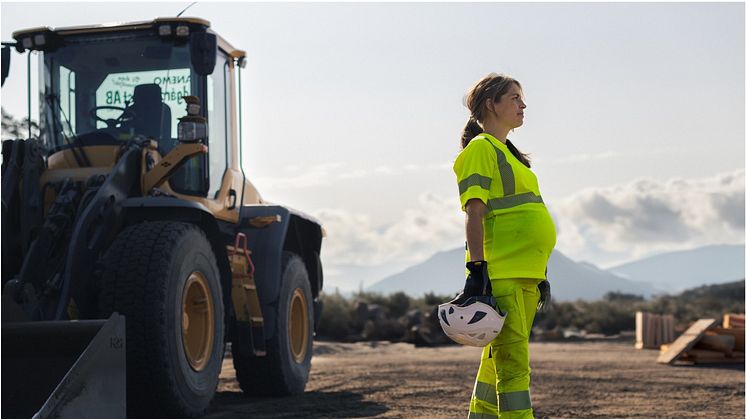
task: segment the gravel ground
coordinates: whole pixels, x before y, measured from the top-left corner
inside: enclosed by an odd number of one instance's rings
[[[283,398],[248,398],[241,393],[232,368],[232,360],[226,355],[217,395],[207,417],[211,419],[266,418],[350,418],[373,417],[410,418],[465,418],[473,382],[479,363],[479,349],[456,346],[421,348],[402,343],[353,343],[316,342],[310,380],[303,395]],[[744,364],[673,366],[656,364],[657,350],[635,350],[631,342],[594,342],[552,343],[531,343],[532,369],[532,396],[536,418],[744,418]]]

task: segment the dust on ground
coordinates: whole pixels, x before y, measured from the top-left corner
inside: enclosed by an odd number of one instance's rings
[[[304,395],[280,398],[250,398],[242,394],[235,379],[231,359],[226,355],[217,394],[207,417],[211,419],[266,418],[352,418],[373,417],[402,418],[466,418],[473,383],[479,363],[480,349],[457,346],[418,348],[406,343],[350,343],[316,342],[311,375]],[[659,365],[655,362],[658,351],[634,349],[632,342],[587,342],[561,343],[531,342],[532,396],[536,418],[605,418],[638,417],[653,418],[744,418],[744,364],[682,366]]]

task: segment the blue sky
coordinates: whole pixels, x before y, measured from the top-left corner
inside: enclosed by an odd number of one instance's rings
[[[467,87],[490,71],[509,73],[523,83],[527,104],[525,125],[510,136],[520,149],[531,154],[542,193],[558,226],[558,249],[574,259],[607,266],[656,253],[716,243],[744,243],[744,3],[736,3],[256,3],[209,3],[197,3],[184,15],[204,17],[231,43],[249,53],[244,77],[244,167],[266,199],[301,209],[324,220],[329,235],[322,252],[330,285],[350,290],[373,281],[463,242],[463,227],[451,165],[458,151],[458,139],[468,114],[461,101]],[[38,26],[56,27],[107,22],[141,20],[175,15],[189,3],[1,3],[2,40],[9,40],[13,30]],[[25,111],[25,88],[20,84],[2,87],[2,107],[16,115]],[[25,62],[15,54],[11,80],[25,80]]]

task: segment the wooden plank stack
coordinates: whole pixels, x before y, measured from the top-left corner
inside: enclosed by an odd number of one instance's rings
[[[700,319],[693,324],[680,336],[672,343],[669,345],[661,345],[661,352],[657,360],[658,363],[664,363],[669,364],[675,361],[694,346],[710,327],[711,327],[716,323],[716,319]]]
[[[742,327],[732,327],[739,324],[743,325],[744,315],[726,314],[722,323],[730,327],[715,327],[716,320],[712,319],[700,319],[691,326],[677,339],[671,345],[661,345],[661,351],[657,362],[669,364],[685,364],[728,363],[744,363],[744,342],[746,335],[746,330]]]
[[[662,315],[644,312],[636,312],[636,340],[635,347],[638,349],[658,349],[661,345],[673,342],[674,338],[674,325],[675,323],[673,315]]]
[[[724,315],[723,322],[723,328],[730,329],[730,328],[737,329],[739,328],[743,330],[746,326],[745,322],[746,318],[745,314],[739,314],[729,313]]]

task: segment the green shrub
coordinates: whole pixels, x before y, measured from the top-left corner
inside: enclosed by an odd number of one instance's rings
[[[582,300],[571,302],[553,302],[549,313],[538,313],[533,326],[547,330],[575,328],[592,333],[614,334],[635,329],[635,311],[642,311],[661,314],[672,314],[678,323],[686,323],[705,317],[720,319],[724,313],[733,312],[740,313],[744,312],[744,286],[743,280],[730,283],[704,286],[685,291],[677,295],[663,295],[647,301],[642,296],[613,292],[607,293],[602,300],[589,302]]]
[[[403,292],[399,292],[389,295],[385,305],[388,309],[388,313],[394,317],[399,317],[405,314],[409,310],[410,304],[410,297]]]
[[[340,340],[346,338],[352,331],[351,325],[352,321],[352,311],[351,304],[340,294],[337,292],[333,294],[321,293],[321,299],[323,305],[317,333],[321,337],[330,338]]]
[[[635,311],[673,315],[677,322],[684,323],[706,317],[721,319],[725,312],[744,313],[744,280],[735,282],[701,287],[685,291],[677,295],[663,295],[647,301],[641,296],[616,292],[607,293],[601,301],[552,302],[549,312],[536,314],[534,326],[547,330],[562,330],[572,328],[586,331],[590,333],[616,334],[622,331],[635,330]],[[454,296],[440,296],[429,293],[419,298],[412,298],[401,292],[388,295],[360,291],[348,299],[338,293],[320,295],[323,305],[318,332],[319,336],[334,339],[348,339],[352,337],[367,339],[385,339],[394,340],[402,338],[407,328],[402,326],[408,322],[403,318],[409,310],[419,310],[427,317],[437,305],[449,300]],[[356,307],[357,302],[380,306],[386,317],[375,321],[357,319]]]

